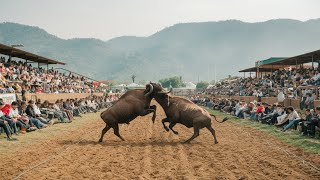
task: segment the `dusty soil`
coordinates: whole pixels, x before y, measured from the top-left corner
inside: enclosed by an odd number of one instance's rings
[[[271,136],[253,129],[241,126],[231,122],[226,122],[222,124],[214,123],[219,144],[214,144],[212,135],[205,129],[200,131],[200,136],[190,144],[180,144],[192,135],[192,130],[179,125],[174,128],[180,133],[176,136],[171,132],[167,132],[162,128],[161,120],[164,116],[163,110],[158,107],[157,120],[154,126],[151,121],[151,116],[141,117],[135,120],[129,125],[121,125],[120,132],[126,141],[122,142],[110,130],[102,143],[96,143],[104,126],[103,121],[99,119],[99,113],[85,115],[83,122],[75,125],[71,124],[61,124],[66,127],[41,140],[20,144],[13,147],[9,146],[7,151],[0,152],[0,179],[11,179],[25,172],[19,179],[320,179],[320,173],[279,149],[284,149],[312,162],[315,166],[320,167],[320,158],[317,154],[307,153],[302,150],[279,141]],[[26,171],[35,165],[39,165],[30,171]],[[1,143],[11,143],[2,140]],[[28,134],[23,136],[28,139]],[[51,131],[49,127],[46,131]]]

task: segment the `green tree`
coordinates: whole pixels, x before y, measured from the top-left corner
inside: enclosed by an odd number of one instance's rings
[[[168,78],[167,78],[159,80],[159,81],[162,85],[162,86],[166,88],[170,88],[170,84],[172,88],[176,88],[183,87],[185,86],[183,82],[182,81],[182,77],[180,76],[181,77],[177,76],[172,77]]]
[[[197,83],[196,88],[199,89],[204,89],[208,87],[209,83],[205,81],[200,81],[202,82]]]
[[[136,76],[134,75],[131,76],[133,82],[134,84]]]

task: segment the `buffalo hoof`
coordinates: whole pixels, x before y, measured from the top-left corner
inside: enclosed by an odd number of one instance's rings
[[[183,142],[181,143],[183,144],[190,144],[190,141],[185,141]]]
[[[102,138],[101,140],[100,138],[98,142],[101,143],[102,142]]]
[[[216,141],[213,143],[218,144],[218,141]]]
[[[172,132],[176,135],[180,134],[176,131],[174,131]]]
[[[165,127],[163,128],[168,132],[169,132],[169,128]]]

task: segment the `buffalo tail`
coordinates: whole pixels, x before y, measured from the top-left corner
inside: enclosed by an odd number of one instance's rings
[[[215,115],[211,114],[209,115],[213,117],[214,117],[215,121],[219,122],[217,123],[222,123],[228,120],[227,116],[226,118],[225,116],[222,121],[219,121],[217,120]]]

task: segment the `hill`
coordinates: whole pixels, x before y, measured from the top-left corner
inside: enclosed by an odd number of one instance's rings
[[[127,36],[115,38],[108,41],[102,41],[98,39],[81,38],[73,39],[62,39],[48,33],[44,30],[36,27],[12,23],[0,23],[0,43],[9,44],[23,44],[25,50],[48,57],[67,62],[66,68],[89,76],[98,79],[114,79],[120,81],[130,81],[132,73],[137,76],[137,81],[144,80],[158,80],[165,77],[178,75],[189,81],[206,80],[213,80],[215,65],[217,78],[223,78],[229,75],[237,75],[238,70],[252,66],[255,61],[274,56],[283,57],[296,55],[313,50],[320,49],[320,19],[310,20],[305,22],[287,19],[279,19],[256,23],[250,23],[234,20],[214,22],[190,23],[177,24],[162,30],[148,37],[137,37]]]

